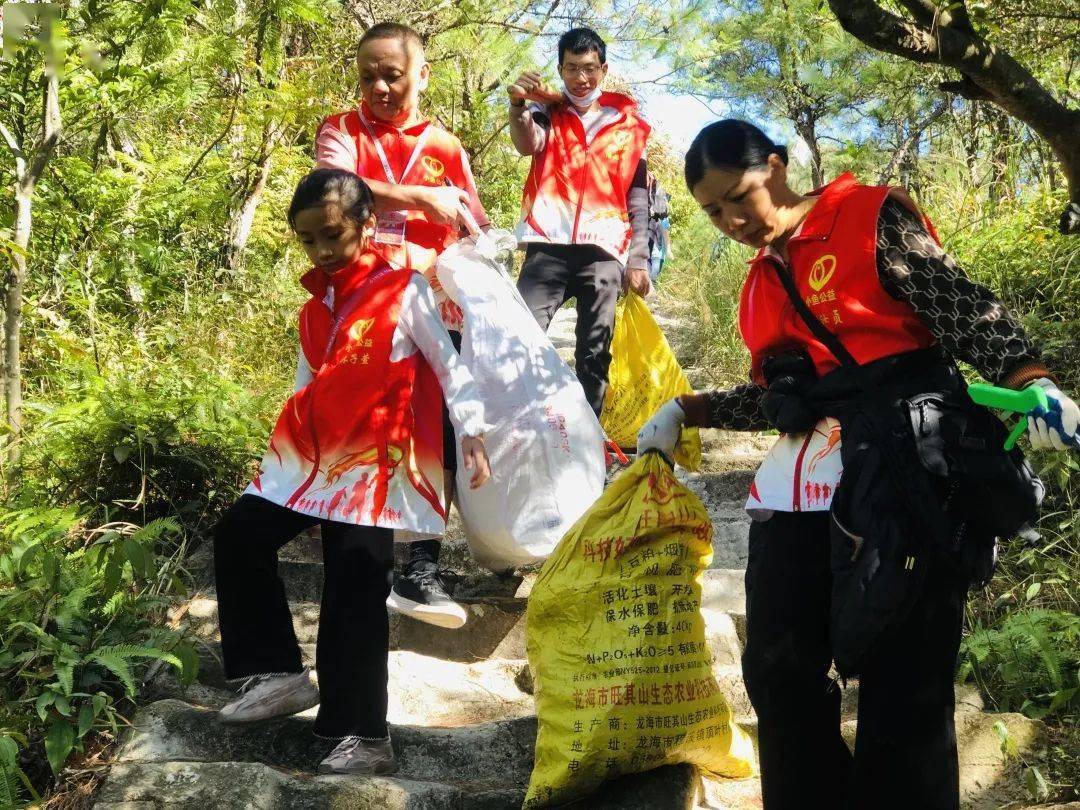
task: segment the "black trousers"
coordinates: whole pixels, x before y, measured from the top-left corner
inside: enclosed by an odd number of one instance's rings
[[[302,672],[301,652],[295,636],[283,581],[277,573],[278,549],[304,529],[320,524],[324,559],[324,583],[320,613],[316,657],[321,703],[313,731],[322,737],[335,738],[354,735],[379,739],[386,737],[389,626],[386,605],[393,563],[392,530],[315,519],[253,495],[245,494],[226,513],[214,531],[215,572],[220,627],[226,676],[231,679],[266,673]]]
[[[929,571],[923,595],[904,622],[887,633],[873,649],[860,677],[857,736],[853,757],[840,734],[841,693],[828,675],[832,658],[829,639],[830,574],[828,513],[775,513],[769,520],[751,524],[746,580],[747,644],[742,657],[744,680],[758,719],[762,787],[765,810],[835,807],[850,810],[956,810],[959,805],[959,780],[954,722],[954,679],[966,587],[945,563]]]
[[[576,298],[577,314],[575,359],[576,373],[591,407],[599,417],[608,383],[608,371],[611,360],[610,350],[617,298],[622,288],[622,264],[598,247],[587,245],[529,244],[517,285],[524,300],[538,323],[546,331],[555,314],[568,298]]]

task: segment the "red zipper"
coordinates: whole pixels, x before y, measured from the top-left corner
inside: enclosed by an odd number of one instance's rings
[[[815,433],[815,429],[811,429],[807,434],[796,460],[793,479],[794,483],[793,511],[797,512],[801,511],[801,474],[802,466],[805,454]]]

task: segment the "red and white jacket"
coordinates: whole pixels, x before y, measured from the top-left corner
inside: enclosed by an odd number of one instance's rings
[[[890,193],[914,209],[914,204],[901,189],[859,185],[851,174],[844,174],[818,191],[819,200],[788,243],[788,263],[770,248],[762,250],[750,261],[750,270],[742,289],[739,313],[739,331],[751,355],[751,377],[763,386],[762,363],[768,356],[793,347],[808,352],[820,377],[839,367],[839,362],[813,334],[794,309],[776,273],[775,266],[786,266],[807,306],[861,364],[895,354],[926,348],[937,342],[909,304],[891,297],[881,285],[877,268],[877,225],[880,208]],[[806,434],[781,436],[757,472],[746,510],[815,511],[828,509],[841,475],[839,422],[828,417]],[[929,231],[937,239],[931,223],[923,217]]]
[[[522,217],[516,234],[520,242],[597,245],[625,265],[627,260],[632,231],[627,208],[627,197],[650,132],[650,126],[638,116],[636,103],[628,97],[614,93],[602,93],[599,99],[600,107],[613,108],[617,114],[588,139],[581,118],[564,102],[545,109],[551,123],[544,148],[534,156],[523,194]]]
[[[442,535],[446,522],[441,406],[444,396],[457,434],[476,436],[485,430],[484,413],[471,376],[461,361],[438,317],[432,291],[421,275],[386,264],[377,254],[365,253],[350,265],[330,275],[315,268],[301,279],[312,296],[299,313],[301,353],[296,390],[282,409],[257,476],[245,491],[291,509],[321,519],[400,530],[405,538]]]
[[[470,211],[480,227],[486,227],[489,221],[479,198],[468,158],[458,138],[437,125],[425,120],[406,128],[399,129],[376,118],[364,104],[359,108],[327,117],[320,126],[316,138],[316,165],[320,168],[336,168],[354,172],[363,178],[406,185],[441,186],[449,184],[466,191],[470,199]],[[378,233],[370,245],[388,263],[424,274],[435,293],[446,327],[460,332],[462,320],[460,309],[445,295],[434,274],[435,261],[440,253],[460,237],[452,226],[432,223],[420,209],[399,212],[384,212],[379,219],[399,214],[403,222],[403,239],[400,245],[379,241]],[[387,162],[385,167],[372,135],[377,138]],[[393,176],[388,178],[387,167]]]

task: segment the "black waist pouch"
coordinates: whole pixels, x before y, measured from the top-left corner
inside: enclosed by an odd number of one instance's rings
[[[903,621],[921,596],[932,549],[948,531],[939,509],[942,493],[937,483],[917,462],[908,440],[906,449],[900,437],[901,420],[888,420],[886,425],[866,413],[841,419],[843,475],[830,509],[830,536],[832,585],[830,627],[834,661],[842,677],[858,675],[863,659],[887,630]]]
[[[905,400],[914,438],[916,451],[922,466],[935,477],[949,480],[966,495],[959,506],[967,511],[962,516],[975,530],[1007,539],[1037,517],[1045,489],[1018,447],[1005,451],[1004,445],[1008,432],[1002,422],[987,409],[965,400],[966,394],[927,393]]]
[[[987,583],[994,572],[998,539],[1011,537],[1037,519],[1045,488],[1018,447],[1004,450],[1007,430],[1001,421],[988,410],[969,401],[964,392],[951,393],[925,393],[905,401],[917,455],[922,467],[947,488],[943,507],[951,529],[943,547],[967,582],[979,585]]]

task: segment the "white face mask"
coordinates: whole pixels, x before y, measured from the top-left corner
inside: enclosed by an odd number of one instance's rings
[[[575,106],[582,107],[588,107],[598,100],[603,91],[599,85],[595,88],[589,94],[582,96],[575,95],[564,83],[564,94]]]

